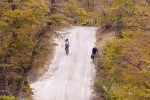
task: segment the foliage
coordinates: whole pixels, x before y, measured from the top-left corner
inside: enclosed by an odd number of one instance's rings
[[[130,38],[117,39],[114,41],[110,43],[108,43],[106,47],[102,56],[101,55],[101,60],[102,64],[100,65],[98,69],[99,71],[99,76],[95,84],[95,88],[97,92],[103,91],[104,95],[105,93],[106,98],[116,96],[116,98],[121,98],[125,99],[130,100],[130,99],[139,100],[139,98],[148,100],[150,97],[149,85],[150,81],[149,77],[150,75],[149,69],[150,63],[149,64],[150,59],[149,50],[150,50],[149,46],[150,48],[149,42],[150,44],[150,36],[145,34],[135,34],[134,38]]]
[[[78,8],[77,5],[77,3],[75,2],[71,2],[73,3],[67,4],[65,5],[64,8],[66,14],[69,19],[70,20],[74,23],[85,24],[89,22],[87,21],[93,17],[93,13],[90,13],[86,11],[82,8]]]
[[[130,29],[134,30],[139,29],[148,31],[149,29],[149,25],[144,23],[148,21],[149,21],[149,11],[150,9],[149,4],[148,2],[143,0],[139,1],[129,0],[117,0],[113,1],[111,0],[107,0],[107,2],[103,2],[100,0],[99,2],[101,3],[99,7],[96,9],[101,9],[97,11],[103,16],[100,16],[100,25],[104,26],[111,25],[115,27],[117,31],[118,32],[124,29]]]
[[[110,24],[114,27],[117,37],[113,41],[109,41],[106,45],[106,46],[100,59],[102,64],[97,67],[97,76],[96,81],[94,86],[95,90],[97,93],[102,92],[103,96],[108,100],[114,100],[112,99],[123,100],[149,100],[150,98],[150,84],[149,86],[150,80],[150,62],[150,37],[149,32],[150,28],[149,24],[150,20],[149,12],[150,6],[149,8],[149,3],[143,0],[139,1],[129,0],[115,0],[115,2],[110,2],[108,3],[112,5],[110,6],[105,6],[106,19],[107,19],[104,25]],[[114,17],[109,17],[112,16]]]
[[[52,39],[55,34],[54,30],[55,31],[64,27],[67,23],[65,19],[65,15],[58,13],[50,13],[50,10],[46,4],[47,0],[17,0],[7,1],[9,2],[2,0],[4,1],[0,1],[0,73],[1,71],[0,76],[2,76],[2,78],[0,78],[0,84],[1,86],[0,91],[0,95],[9,95],[18,96],[22,90],[25,93],[30,94],[31,90],[29,85],[24,83],[26,79],[32,69],[36,69],[40,66],[43,66],[48,60],[48,56],[50,55],[46,54],[51,52],[51,48],[52,46],[49,40],[50,39]],[[40,57],[44,58],[43,59],[42,61]]]
[[[56,44],[54,43],[53,42],[53,38],[59,35],[55,32],[65,27],[68,27],[70,23],[77,21],[78,23],[87,24],[89,19],[94,15],[85,11],[82,7],[78,8],[78,5],[76,1],[67,0],[65,1],[59,0],[55,1],[55,0],[50,1],[46,0],[3,0],[1,1],[0,2],[0,76],[2,76],[2,78],[0,78],[0,95],[10,95],[18,97],[20,96],[23,97],[30,95],[31,91],[28,81],[26,82],[31,71],[33,72],[37,69],[44,66],[48,60],[50,55],[52,52],[52,47]]]
[[[13,97],[4,96],[0,96],[0,100],[18,100]]]

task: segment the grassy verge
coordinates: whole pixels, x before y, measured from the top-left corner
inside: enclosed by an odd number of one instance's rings
[[[129,32],[123,32],[122,38],[117,38],[117,37],[111,40],[107,40],[106,44],[104,48],[100,46],[99,40],[97,43],[101,52],[99,60],[101,62],[96,66],[97,71],[97,75],[95,79],[94,89],[98,96],[100,95],[107,100],[149,100],[150,98],[150,73],[149,69],[150,63],[149,64],[150,58],[149,52],[150,50],[150,36],[149,34],[141,33],[135,33],[131,32],[129,36]]]
[[[105,97],[104,98],[105,94],[106,92],[107,94],[107,90],[106,88],[103,84],[102,81],[103,83],[102,79],[106,76],[103,70],[101,70],[102,68],[101,64],[102,64],[101,60],[102,58],[103,52],[104,54],[104,49],[106,45],[106,43],[110,41],[115,38],[115,32],[111,29],[99,28],[97,31],[96,38],[97,36],[97,41],[96,43],[97,47],[99,50],[99,55],[100,55],[97,60],[97,64],[96,69],[97,72],[96,73],[95,81],[93,86],[96,94],[94,98],[94,100],[103,100]]]

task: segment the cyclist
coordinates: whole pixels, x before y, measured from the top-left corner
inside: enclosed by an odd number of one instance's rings
[[[92,52],[91,59],[93,59],[93,61],[96,56],[97,53],[98,55],[98,50],[94,44],[93,50],[92,48]]]
[[[69,52],[69,39],[66,39],[65,42],[65,50],[68,49],[68,54]]]

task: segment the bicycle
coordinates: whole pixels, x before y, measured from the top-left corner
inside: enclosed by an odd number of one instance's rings
[[[98,59],[96,59],[100,57],[98,53],[95,54],[92,54],[91,57],[92,60],[95,65],[98,63]]]
[[[93,62],[94,63],[95,63],[96,57],[97,56],[93,54],[92,53],[91,58]]]
[[[69,53],[69,45],[66,45],[65,49],[67,56]]]

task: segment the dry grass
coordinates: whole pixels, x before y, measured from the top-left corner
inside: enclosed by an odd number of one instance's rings
[[[36,81],[41,77],[48,71],[49,67],[49,66],[51,63],[54,57],[54,53],[56,45],[52,45],[55,43],[51,43],[47,49],[48,50],[46,50],[39,55],[37,59],[34,63],[35,63],[34,66],[34,67],[31,71],[29,77],[29,82],[32,83]]]
[[[98,48],[100,53],[103,52],[104,48],[105,45],[107,41],[111,41],[114,37],[115,39],[115,33],[112,29],[106,30],[102,28],[99,28],[97,31],[96,37],[97,39],[96,43],[97,47]]]
[[[97,39],[96,44],[100,54],[102,54],[106,43],[107,41],[111,41],[114,37],[115,39],[115,33],[112,29],[106,30],[103,28],[99,28],[97,31],[96,37]],[[92,100],[103,100],[105,99],[101,97],[101,94],[98,94],[94,93],[94,98],[93,96]],[[96,76],[95,79],[96,81]]]

